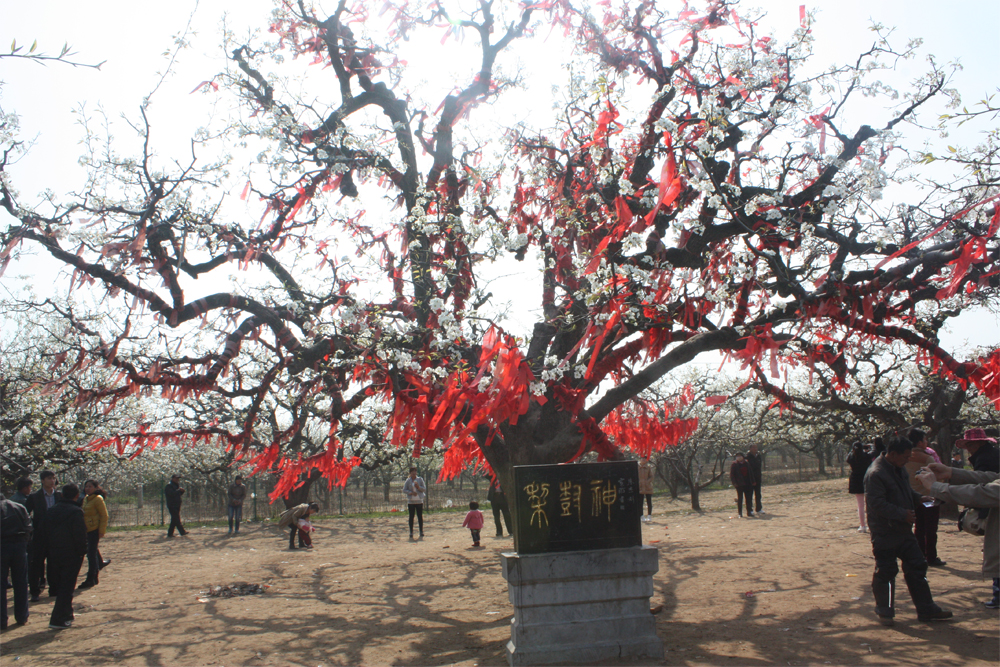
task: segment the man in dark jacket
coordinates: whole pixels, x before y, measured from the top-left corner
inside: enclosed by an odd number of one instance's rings
[[[28,595],[27,547],[32,531],[32,524],[27,511],[23,505],[6,499],[0,494],[0,579],[6,581],[9,574],[14,598],[14,616],[17,624],[23,625],[27,622],[29,614]],[[2,597],[0,601],[0,629],[8,628],[7,590],[6,586],[0,586]]]
[[[72,602],[80,569],[87,551],[87,532],[83,509],[76,504],[80,493],[76,484],[69,483],[62,488],[62,497],[49,511],[46,518],[48,538],[48,574],[50,589],[55,589],[56,599],[51,615],[49,628],[62,629],[70,627],[74,618]]]
[[[761,498],[762,474],[762,457],[756,444],[752,444],[749,449],[746,459],[750,467],[754,480],[752,487],[755,505],[755,509],[758,514],[763,512]]]
[[[911,487],[904,466],[909,461],[913,446],[907,438],[894,435],[886,444],[886,452],[877,458],[868,469],[864,479],[867,519],[876,563],[872,581],[872,588],[876,604],[876,613],[883,625],[893,626],[894,611],[895,579],[899,570],[897,559],[901,560],[905,581],[917,611],[918,618],[921,622],[943,620],[953,617],[952,612],[943,610],[934,603],[926,576],[928,565],[912,531],[915,518],[914,504],[922,502],[921,497]]]
[[[182,502],[182,497],[186,490],[181,488],[179,483],[181,478],[180,474],[174,474],[164,490],[166,505],[168,511],[170,515],[170,523],[168,529],[167,537],[172,538],[176,529],[182,537],[187,533],[181,522],[180,513]]]
[[[29,557],[29,572],[28,577],[31,602],[39,601],[41,592],[46,584],[47,535],[46,514],[56,503],[62,495],[56,490],[57,480],[55,473],[49,470],[45,470],[40,473],[41,488],[28,496],[25,507],[31,516],[33,527],[33,535],[28,549]],[[54,595],[55,591],[50,584],[49,589],[50,595]]]
[[[487,495],[487,499],[491,504],[492,511],[496,529],[496,537],[503,537],[504,534],[501,522],[501,516],[506,525],[508,535],[512,534],[512,524],[508,501],[504,492],[499,483],[499,480],[495,480],[491,485]]]
[[[737,502],[739,515],[742,519],[743,513],[743,503],[745,498],[748,517],[753,517],[752,504],[752,492],[754,481],[753,473],[748,463],[745,459],[743,453],[737,453],[734,462],[731,464],[730,475],[731,482],[736,490],[737,494]]]

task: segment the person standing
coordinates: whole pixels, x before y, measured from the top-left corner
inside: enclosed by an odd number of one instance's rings
[[[997,448],[995,438],[989,436],[984,429],[974,428],[965,431],[962,438],[955,442],[956,446],[966,450],[969,454],[968,461],[975,471],[984,472],[995,472],[1000,473],[1000,452]]]
[[[647,522],[651,521],[652,507],[653,481],[653,470],[648,457],[641,457],[638,466],[639,492],[641,496],[639,507],[640,511],[640,515],[642,515],[642,505],[644,501],[647,509],[647,515],[642,517],[642,521]]]
[[[235,533],[238,534],[242,517],[243,504],[247,493],[247,488],[243,483],[243,476],[237,475],[233,484],[229,486],[227,493],[228,501],[228,513],[229,533],[231,536],[234,532],[234,521],[235,523]]]
[[[876,459],[886,451],[885,445],[882,437],[876,437],[873,439],[872,450],[872,460]]]
[[[410,539],[413,539],[414,517],[416,515],[419,527],[419,536],[424,538],[423,517],[423,504],[426,491],[426,485],[423,479],[417,475],[417,470],[414,466],[409,469],[409,475],[404,484],[403,491],[407,498],[409,517],[409,527]]]
[[[475,501],[471,501],[469,505],[470,509],[463,522],[463,527],[469,528],[473,542],[473,547],[477,548],[481,546],[480,541],[481,530],[484,524],[484,518],[482,513],[479,509],[479,504]]]
[[[751,444],[746,458],[753,475],[753,492],[755,504],[755,511],[759,514],[763,513],[761,499],[762,475],[762,455],[758,453],[758,448],[756,444]],[[748,514],[750,508],[748,503]]]
[[[29,477],[22,477],[17,479],[15,484],[16,490],[9,500],[10,500],[26,507],[28,498],[30,496],[33,483]]]
[[[911,487],[904,466],[910,460],[913,444],[906,437],[892,436],[886,444],[886,451],[871,464],[864,479],[867,518],[872,544],[875,567],[872,580],[872,589],[876,604],[876,614],[883,625],[890,626],[894,624],[895,578],[899,571],[897,559],[901,561],[905,581],[921,622],[945,620],[953,616],[952,612],[944,610],[934,603],[926,576],[928,565],[911,529],[916,517],[914,507],[922,499]]]
[[[983,603],[988,609],[1000,609],[1000,473],[988,471],[968,471],[961,468],[950,468],[941,464],[929,464],[929,470],[923,470],[916,475],[923,488],[935,498],[971,507],[987,510],[984,537],[982,575],[992,579],[992,599]]]
[[[918,543],[930,567],[942,567],[947,564],[937,556],[937,536],[940,513],[940,505],[935,503],[929,507],[921,502],[915,505],[915,521],[914,532]],[[922,487],[916,477],[916,473],[922,466],[933,462],[942,463],[936,452],[928,446],[926,435],[921,429],[912,429],[907,436],[913,445],[913,452],[906,468],[910,478],[911,487],[918,493],[923,493]]]
[[[730,479],[737,493],[736,499],[740,518],[743,518],[743,502],[746,501],[747,511],[748,517],[753,517],[752,505],[753,473],[748,463],[745,459],[743,453],[736,453],[735,461],[731,464],[730,473]]]
[[[87,550],[88,570],[86,579],[78,588],[86,589],[99,584],[99,573],[104,565],[99,549],[99,541],[105,535],[109,522],[109,514],[103,497],[105,493],[96,480],[86,480],[84,487],[85,498],[82,505],[87,533]]]
[[[29,617],[28,569],[27,546],[32,534],[32,524],[26,508],[21,504],[4,498],[0,493],[0,579],[6,581],[9,575],[14,601],[14,618],[18,625],[25,625]],[[6,629],[8,625],[7,594],[7,586],[0,586],[2,597],[0,601],[0,629]]]
[[[849,478],[848,491],[856,497],[859,520],[858,533],[867,533],[868,529],[865,510],[864,477],[872,461],[871,455],[866,451],[860,441],[855,441],[847,458],[847,462],[851,470]]]
[[[496,529],[496,537],[501,539],[504,535],[504,525],[506,525],[507,535],[512,535],[512,525],[509,507],[507,498],[497,478],[491,484],[486,498],[490,502]],[[501,524],[501,515],[503,520]]]
[[[48,510],[55,506],[61,496],[60,492],[56,490],[57,480],[55,473],[49,470],[45,470],[40,473],[41,488],[28,496],[25,506],[32,518],[33,530],[32,538],[29,547],[29,577],[30,601],[35,602],[39,601],[41,592],[46,585],[46,567],[48,544],[46,518]],[[55,596],[55,591],[50,582],[49,589],[50,596]]]
[[[167,509],[170,515],[170,523],[168,529],[167,537],[172,538],[176,529],[180,536],[185,536],[187,532],[184,528],[181,521],[180,514],[182,503],[182,497],[186,490],[180,486],[181,475],[174,474],[164,490]]]
[[[48,574],[50,589],[55,591],[56,599],[50,619],[49,627],[55,629],[63,629],[71,627],[74,616],[72,603],[73,594],[84,557],[87,553],[87,529],[83,509],[76,504],[80,494],[78,486],[71,483],[62,488],[61,499],[50,509],[46,518],[48,543]]]

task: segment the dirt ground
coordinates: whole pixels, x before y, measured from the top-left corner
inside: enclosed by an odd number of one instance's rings
[[[227,537],[225,528],[192,524],[186,537],[167,540],[163,530],[109,533],[101,544],[104,557],[113,559],[97,587],[80,593],[74,627],[63,631],[47,630],[51,599],[33,604],[28,625],[6,630],[0,639],[3,667],[68,665],[505,665],[512,613],[497,554],[513,547],[511,538],[494,539],[489,515],[483,549],[473,550],[460,513],[437,512],[426,517],[426,538],[409,542],[404,517],[318,520],[314,551],[288,550],[285,535],[272,526],[245,526],[239,537]],[[930,625],[918,622],[908,596],[903,592],[894,629],[876,623],[869,584],[873,564],[868,536],[857,533],[856,505],[843,479],[764,488],[764,516],[740,521],[732,504],[732,490],[703,495],[704,514],[691,513],[686,500],[655,499],[653,523],[643,524],[644,542],[660,547],[660,566],[651,605],[665,605],[656,622],[667,665],[996,665],[1000,655],[1000,619],[980,603],[989,597],[989,582],[980,579],[981,541],[942,523],[939,547],[947,568],[930,570],[930,585],[938,603],[956,613],[955,621]],[[265,594],[217,600],[203,595],[212,586],[238,582],[271,584]]]

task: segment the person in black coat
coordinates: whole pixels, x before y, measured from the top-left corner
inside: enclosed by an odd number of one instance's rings
[[[181,523],[180,512],[182,504],[182,497],[186,490],[180,487],[181,475],[174,474],[164,490],[166,505],[168,511],[170,515],[170,523],[168,529],[167,537],[172,538],[176,529],[181,536],[185,536],[187,532]]]
[[[852,449],[847,458],[847,462],[850,468],[848,491],[855,496],[857,502],[859,519],[858,533],[868,533],[868,528],[866,519],[864,479],[866,473],[872,461],[872,456],[864,448],[860,440],[852,444]]]
[[[14,617],[18,625],[23,625],[27,622],[29,614],[27,554],[27,547],[32,531],[32,522],[25,507],[19,503],[6,499],[0,493],[0,579],[6,581],[9,574],[14,598]],[[4,584],[0,601],[0,629],[6,629],[8,625],[7,596],[7,588]]]
[[[871,463],[864,480],[868,524],[870,532],[875,566],[872,582],[872,589],[876,605],[876,613],[882,625],[891,626],[894,622],[895,578],[899,571],[897,560],[901,561],[905,581],[920,622],[946,620],[953,616],[952,612],[943,610],[935,604],[926,577],[928,564],[912,530],[916,517],[914,506],[922,501],[921,496],[913,490],[904,467],[910,458],[913,446],[909,439],[895,435],[886,442],[886,452]]]
[[[750,467],[753,477],[753,484],[752,488],[755,504],[755,510],[758,514],[763,513],[761,500],[762,482],[762,456],[758,451],[757,444],[752,444],[750,447],[746,457],[747,462]],[[748,513],[750,508],[748,503]]]
[[[73,594],[82,565],[87,552],[87,531],[83,510],[77,503],[80,493],[78,486],[71,483],[62,487],[62,497],[48,512],[46,519],[47,523],[48,551],[48,574],[50,589],[55,589],[56,599],[51,615],[49,628],[62,629],[70,627],[74,618],[72,602]]]
[[[737,492],[737,501],[739,516],[743,518],[743,502],[746,502],[748,517],[753,517],[752,504],[752,491],[754,483],[754,479],[752,469],[742,453],[737,453],[735,459],[730,468],[730,479]]]
[[[47,532],[46,517],[48,510],[55,506],[62,495],[55,488],[58,481],[54,472],[45,470],[40,473],[41,488],[28,496],[25,507],[31,516],[33,527],[33,535],[28,549],[29,557],[29,567],[28,578],[31,601],[39,601],[42,589],[46,586]],[[49,589],[50,596],[56,593],[50,584]]]
[[[506,525],[508,535],[512,534],[512,525],[510,512],[507,498],[499,483],[499,480],[495,480],[491,485],[487,495],[487,499],[491,504],[492,511],[496,529],[496,537],[504,537],[503,526],[501,522],[501,516]]]

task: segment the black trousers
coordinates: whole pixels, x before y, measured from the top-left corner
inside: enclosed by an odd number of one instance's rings
[[[74,619],[72,603],[74,590],[76,586],[79,573],[82,567],[83,557],[57,558],[50,557],[48,564],[48,576],[50,588],[55,590],[56,597],[49,623],[56,624],[61,624]]]
[[[86,580],[96,585],[98,582],[102,560],[98,548],[100,535],[98,530],[94,530],[87,533],[87,554],[88,568]]]
[[[419,533],[422,537],[424,532],[423,527],[423,503],[418,504],[408,504],[409,520],[409,526],[410,536],[413,537],[414,519],[415,514],[418,520]]]
[[[168,536],[173,536],[175,528],[181,536],[185,535],[187,531],[184,528],[181,522],[180,513],[180,507],[173,507],[175,508],[167,507],[170,517],[170,523],[168,529]]]
[[[745,500],[747,511],[748,514],[752,514],[752,487],[742,487],[737,489],[737,496],[738,512],[741,517],[743,514],[743,505]]]
[[[29,563],[28,578],[29,588],[31,596],[39,596],[42,590],[46,585],[47,536],[43,533],[40,535],[35,535],[28,549],[28,557]],[[50,593],[53,590],[50,585]]]
[[[897,560],[901,561],[904,579],[918,614],[935,612],[935,606],[926,576],[928,566],[915,537],[909,534],[899,545],[891,548],[873,548],[873,553],[876,563],[872,581],[872,589],[876,604],[876,611],[879,616],[894,617],[895,579],[899,571]]]
[[[938,559],[937,548],[937,536],[940,513],[940,506],[926,507],[921,503],[915,507],[915,518],[914,532],[918,545],[927,561],[934,561]]]
[[[491,506],[496,529],[496,536],[501,537],[504,533],[503,526],[506,525],[506,531],[508,535],[512,534],[512,523],[509,508],[506,502],[502,503],[491,502]],[[501,515],[503,520],[503,525],[501,522]]]
[[[761,498],[761,483],[758,483],[753,486],[753,494],[755,502],[755,511],[759,513],[762,509]],[[748,502],[748,512],[749,510],[749,500]]]
[[[647,514],[650,515],[652,514],[652,494],[641,494],[641,496],[644,500],[647,508]],[[640,500],[639,511],[641,517],[642,513],[642,500]]]
[[[290,527],[289,544],[289,548],[295,548],[295,540],[297,534],[298,536],[298,547],[302,548],[306,545],[303,536],[303,532],[299,530],[297,523],[293,521]]]
[[[0,579],[6,580],[9,573],[13,591],[14,607],[14,619],[20,624],[26,623],[29,615],[27,541],[15,541],[11,538],[0,541]],[[0,609],[2,613],[2,624],[5,628],[8,624],[8,614],[7,607],[8,601],[7,590],[5,586],[0,585],[2,597]]]

